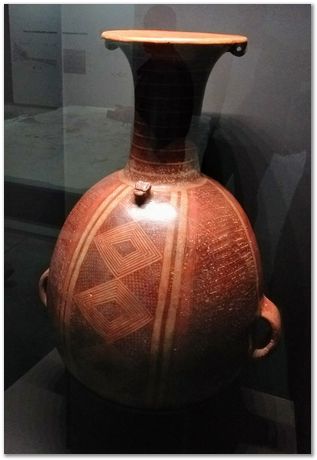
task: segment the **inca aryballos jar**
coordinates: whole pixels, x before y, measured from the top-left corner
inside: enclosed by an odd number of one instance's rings
[[[135,116],[130,155],[125,168],[106,177],[88,191],[70,213],[60,234],[49,268],[40,280],[40,293],[54,321],[60,352],[69,371],[86,386],[108,400],[139,408],[172,408],[207,399],[233,379],[248,358],[265,356],[276,344],[281,330],[278,309],[264,296],[259,252],[253,231],[244,212],[233,196],[221,184],[199,173],[197,144],[192,133],[192,120],[200,114],[204,92],[210,71],[222,54],[229,52],[236,56],[243,56],[248,41],[244,36],[183,32],[126,30],[104,32],[102,36],[108,49],[121,48],[131,64],[135,91]],[[252,342],[251,326],[260,315],[272,326],[268,345],[256,350]]]

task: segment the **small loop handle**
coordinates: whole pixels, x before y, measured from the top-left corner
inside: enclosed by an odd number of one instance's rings
[[[39,294],[41,301],[46,308],[47,306],[47,284],[49,273],[49,269],[48,269],[44,271],[40,278],[39,283]]]
[[[273,302],[271,302],[268,298],[264,296],[261,305],[261,309],[260,316],[266,320],[269,324],[271,328],[271,334],[270,338],[268,342],[264,347],[255,349],[253,352],[252,357],[256,359],[262,358],[269,354],[277,345],[279,341],[281,333],[281,319],[279,311]]]
[[[246,52],[247,46],[247,42],[243,43],[240,43],[232,45],[229,49],[230,53],[234,55],[235,56],[239,57],[243,56]]]

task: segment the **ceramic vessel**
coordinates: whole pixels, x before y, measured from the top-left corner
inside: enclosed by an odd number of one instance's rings
[[[205,87],[211,69],[221,55],[228,52],[241,57],[246,50],[247,40],[244,36],[156,31],[125,30],[104,32],[102,36],[108,49],[121,48],[131,64],[135,91],[135,116],[130,156],[125,169],[114,173],[99,182],[85,194],[70,213],[60,234],[50,265],[40,280],[40,294],[52,317],[56,328],[60,352],[69,371],[85,385],[104,398],[138,408],[171,408],[203,400],[211,396],[235,377],[248,358],[265,356],[276,346],[280,332],[280,318],[277,308],[263,294],[260,256],[255,237],[247,217],[235,198],[217,182],[201,174],[199,170],[195,137],[191,129],[193,117],[200,115]],[[265,348],[255,349],[252,340],[252,326],[259,315],[267,320],[272,328],[269,340]]]

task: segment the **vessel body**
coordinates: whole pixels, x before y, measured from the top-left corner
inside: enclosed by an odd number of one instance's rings
[[[48,287],[48,306],[57,328],[60,347],[68,368],[79,380],[107,399],[138,407],[171,407],[201,400],[208,397],[233,378],[250,355],[249,329],[258,313],[262,293],[259,255],[252,230],[244,213],[238,203],[220,184],[203,176],[186,185],[152,186],[150,197],[142,207],[135,202],[134,184],[125,179],[124,172],[120,171],[101,181],[83,196],[67,219],[58,241],[51,263]]]

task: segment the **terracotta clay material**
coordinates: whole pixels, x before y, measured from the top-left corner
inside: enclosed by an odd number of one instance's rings
[[[257,358],[268,354],[276,345],[280,332],[280,318],[277,308],[263,294],[260,257],[254,234],[245,213],[232,195],[218,183],[200,173],[197,158],[197,144],[192,127],[193,119],[200,114],[205,87],[211,69],[221,55],[228,51],[235,55],[244,55],[247,39],[243,36],[176,32],[128,30],[103,32],[102,36],[109,50],[120,47],[130,62],[135,86],[135,116],[130,156],[125,169],[110,175],[91,188],[76,205],[68,217],[59,237],[52,259],[49,273],[42,275],[41,296],[53,318],[59,341],[59,349],[70,372],[85,385],[106,399],[140,408],[172,408],[202,400],[209,397],[234,378],[250,356]],[[251,340],[253,323],[260,315],[270,323],[272,333],[267,345],[255,350]]]

